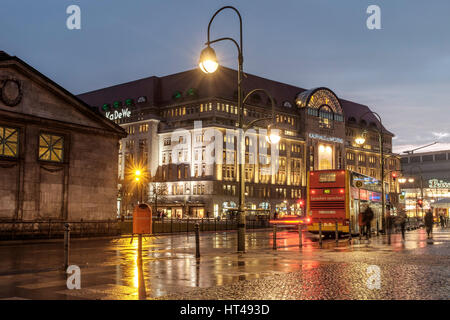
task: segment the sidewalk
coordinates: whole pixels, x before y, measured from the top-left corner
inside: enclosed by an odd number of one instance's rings
[[[336,247],[334,240],[324,242],[322,250],[308,233],[304,233],[304,247],[298,248],[298,232],[286,230],[278,233],[277,241],[278,249],[272,250],[272,233],[268,231],[247,232],[247,250],[246,254],[236,254],[236,232],[204,232],[201,237],[201,258],[199,262],[195,259],[195,240],[193,234],[156,236],[143,240],[143,266],[146,283],[147,298],[172,299],[411,299],[448,299],[450,290],[450,229],[435,229],[434,242],[427,241],[425,231],[421,229],[407,233],[405,242],[401,241],[401,235],[393,234],[391,245],[387,245],[386,236],[380,236],[367,241],[354,238],[351,245],[343,238]],[[98,239],[72,242],[70,264],[77,264],[81,269],[81,290],[67,290],[65,274],[57,269],[63,265],[63,248],[61,243],[4,246],[0,248],[0,298],[45,299],[137,299],[138,284],[137,257],[137,239],[130,245],[130,238]],[[378,265],[381,271],[382,286],[380,290],[367,289],[367,267],[371,265]]]

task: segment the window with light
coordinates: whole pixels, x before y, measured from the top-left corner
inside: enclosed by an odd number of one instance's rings
[[[48,134],[42,133],[44,134],[40,134],[39,141],[39,160],[42,160],[56,162],[63,162],[64,142],[64,136]]]
[[[18,136],[18,130],[13,128],[4,127],[0,126],[0,156],[6,157],[17,158],[18,156],[19,145]]]

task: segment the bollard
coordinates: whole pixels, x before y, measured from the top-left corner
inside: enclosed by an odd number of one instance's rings
[[[391,244],[391,227],[389,219],[390,220],[389,218],[386,224],[387,226],[388,242],[388,244]]]
[[[319,243],[321,249],[322,247],[322,222],[319,222]]]
[[[361,240],[362,236],[362,227],[363,226],[359,225],[359,240]]]
[[[142,234],[138,234],[138,257],[137,261],[138,273],[138,296],[139,300],[147,299],[146,298],[146,292],[145,283],[142,264]]]
[[[302,224],[299,223],[298,225],[299,239],[299,247],[302,247],[303,243],[302,245],[302,226],[303,228]]]
[[[335,226],[335,241],[337,245],[339,241],[339,235],[338,226],[338,222],[336,219]]]
[[[352,228],[351,219],[349,219],[349,242],[353,241],[352,240]]]
[[[379,236],[379,222],[377,218],[376,225],[377,231],[376,235]]]
[[[196,248],[196,257],[197,259],[200,258],[200,247],[199,230],[199,226],[198,221],[195,225],[195,232]]]
[[[276,240],[277,226],[278,225],[274,224],[273,229],[273,249],[276,250],[277,248]]]
[[[69,265],[70,243],[70,227],[69,223],[65,223],[64,226],[64,269],[66,272]]]

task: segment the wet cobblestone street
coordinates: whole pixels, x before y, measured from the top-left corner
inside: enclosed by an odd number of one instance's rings
[[[144,239],[143,256],[143,267],[148,299],[408,299],[450,299],[450,229],[439,229],[435,230],[433,241],[428,241],[423,229],[408,232],[403,242],[399,234],[394,234],[390,246],[386,242],[386,236],[373,237],[370,241],[354,239],[351,245],[347,239],[341,239],[337,246],[333,240],[326,241],[321,250],[314,236],[304,232],[304,247],[298,248],[298,232],[289,230],[279,232],[277,239],[278,250],[272,250],[272,231],[248,231],[247,236],[247,252],[243,254],[236,253],[236,232],[202,233],[201,238],[201,257],[199,261],[195,257],[195,240],[192,234],[182,234],[157,236]],[[131,238],[98,239],[72,241],[70,263],[81,267],[81,290],[68,290],[66,286],[66,274],[62,271],[63,257],[63,242],[15,244],[0,243],[0,299],[138,299],[137,239],[130,243]],[[380,271],[380,287],[370,289],[368,283],[371,273],[366,270],[370,266],[378,266]]]

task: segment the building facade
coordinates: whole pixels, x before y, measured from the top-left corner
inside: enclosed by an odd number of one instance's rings
[[[39,223],[46,221],[105,221],[116,218],[117,182],[118,145],[119,140],[126,136],[124,130],[97,112],[93,111],[90,107],[17,57],[13,57],[0,51],[0,224],[3,231],[9,228],[8,221],[13,221],[15,228],[23,223],[36,229],[40,228]]]
[[[440,151],[426,152],[401,155],[402,173],[401,184],[402,198],[409,215],[414,216],[422,217],[424,212],[432,207],[435,216],[442,215],[449,216],[450,198],[450,150],[444,150]],[[419,201],[422,200],[422,205]]]
[[[145,189],[145,201],[158,202],[158,208],[167,212],[169,216],[217,217],[238,205],[239,175],[237,161],[237,75],[235,70],[222,67],[212,75],[207,75],[196,69],[162,77],[151,77],[82,94],[80,98],[90,105],[97,108],[108,118],[123,127],[129,136],[122,140],[119,156],[119,175],[122,193],[122,211],[124,215],[132,209],[127,203],[134,203],[132,187],[125,187],[133,181],[127,178],[127,172],[141,162],[148,169],[150,181]],[[250,209],[268,209],[282,213],[302,214],[304,202],[308,170],[335,169],[350,169],[379,178],[381,177],[378,141],[373,139],[377,134],[377,128],[382,128],[387,168],[399,168],[398,158],[392,156],[392,133],[384,129],[366,106],[338,98],[332,90],[323,87],[309,90],[248,74],[243,83],[245,94],[256,88],[265,89],[272,95],[276,102],[275,119],[276,128],[281,132],[281,141],[276,145],[270,145],[265,139],[267,126],[271,121],[260,121],[257,127],[247,130],[245,138],[245,154],[246,206]],[[263,94],[254,93],[244,106],[244,118],[246,123],[272,117],[271,100]],[[355,137],[364,132],[368,139],[362,148],[354,142]]]

